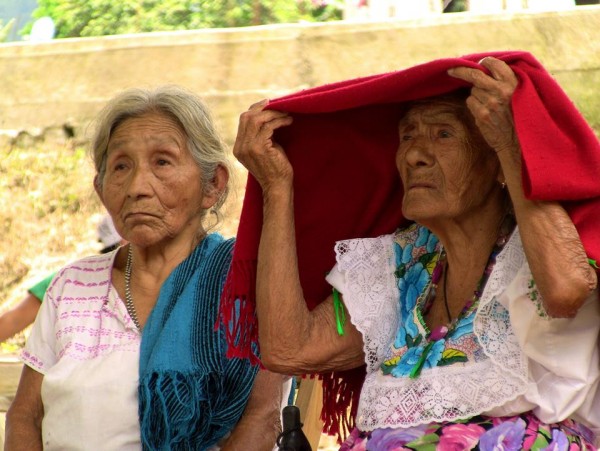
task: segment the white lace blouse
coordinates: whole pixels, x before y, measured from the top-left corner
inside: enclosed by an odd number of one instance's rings
[[[357,421],[359,429],[367,431],[379,428],[404,427],[469,417],[479,414],[494,416],[509,416],[532,410],[542,422],[552,423],[571,418],[591,428],[598,437],[600,430],[600,303],[597,290],[590,296],[574,319],[552,319],[540,313],[540,304],[531,300],[529,284],[532,278],[523,250],[517,228],[498,256],[480,299],[473,326],[473,331],[484,353],[478,358],[462,364],[425,368],[417,378],[387,376],[380,368],[386,354],[395,339],[401,318],[394,248],[395,234],[368,239],[355,239],[338,242],[335,247],[337,264],[327,277],[328,282],[341,293],[353,323],[363,335],[367,374],[359,402]]]

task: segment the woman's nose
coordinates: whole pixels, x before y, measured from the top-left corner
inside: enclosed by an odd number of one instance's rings
[[[133,169],[130,174],[129,181],[127,188],[127,195],[130,197],[137,197],[149,195],[151,191],[151,183],[152,175],[150,170],[144,165],[136,165]]]
[[[412,166],[427,166],[433,164],[433,159],[432,144],[428,138],[421,135],[417,135],[407,142],[407,144],[404,150],[406,162]],[[403,151],[401,143],[400,150]]]

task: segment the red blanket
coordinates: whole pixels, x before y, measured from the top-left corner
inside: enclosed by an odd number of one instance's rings
[[[398,139],[396,125],[401,114],[403,102],[445,93],[468,85],[463,81],[450,77],[446,72],[450,67],[465,66],[483,69],[477,62],[485,56],[494,56],[509,64],[520,80],[512,101],[516,128],[523,153],[523,182],[526,196],[531,199],[562,201],[579,232],[590,258],[600,260],[600,144],[592,130],[557,83],[530,53],[519,51],[467,55],[460,58],[440,59],[404,70],[331,84],[303,91],[271,101],[267,108],[293,113],[293,125],[277,131],[276,140],[283,146],[294,168],[296,234],[301,283],[310,309],[330,295],[331,289],[323,278],[335,263],[333,247],[336,241],[355,237],[371,237],[392,232],[404,222],[401,212],[402,191],[394,160]],[[236,323],[229,336],[231,356],[246,356],[258,361],[251,351],[251,344],[257,340],[257,326],[254,314],[254,292],[256,261],[262,218],[262,199],[260,185],[249,175],[232,264],[222,299],[222,319]],[[364,372],[362,368],[358,373],[323,375],[326,430],[335,434],[340,417],[356,398]],[[352,427],[352,421],[342,427]]]

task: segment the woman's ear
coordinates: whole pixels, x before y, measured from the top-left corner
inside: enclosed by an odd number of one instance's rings
[[[209,182],[211,186],[206,189],[202,204],[202,208],[209,209],[219,202],[219,200],[226,188],[229,180],[229,174],[227,170],[223,165],[217,166],[213,179]]]
[[[94,178],[93,184],[94,186],[94,188],[102,203],[104,204],[103,196],[102,193],[101,184],[98,173]]]

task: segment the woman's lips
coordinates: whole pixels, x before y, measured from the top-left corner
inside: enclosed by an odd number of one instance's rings
[[[420,183],[410,183],[408,189],[410,190],[415,189],[419,189],[421,188],[426,189],[430,189],[435,187],[432,184],[423,182],[418,182]]]

